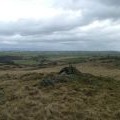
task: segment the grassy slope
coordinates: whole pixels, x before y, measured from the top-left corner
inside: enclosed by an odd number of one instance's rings
[[[115,80],[108,78],[97,77],[93,76],[85,77],[76,77],[68,82],[56,84],[55,87],[50,86],[46,87],[42,87],[40,84],[41,79],[42,81],[43,74],[35,73],[31,73],[29,74],[25,74],[21,76],[7,76],[6,78],[2,78],[1,80],[0,87],[0,120],[55,120],[108,120],[118,120],[120,117],[120,93],[119,95],[120,87],[120,81]]]
[[[41,53],[52,60],[56,60],[65,62],[75,62],[78,69],[83,72],[88,73],[99,76],[108,76],[116,79],[107,78],[91,77],[82,78],[84,77],[75,77],[74,80],[66,83],[60,83],[52,87],[50,86],[46,88],[40,86],[40,82],[43,78],[43,74],[38,74],[42,72],[42,73],[46,74],[53,72],[57,72],[64,66],[59,66],[44,68],[36,70],[29,70],[27,71],[22,68],[17,68],[9,70],[9,69],[5,71],[3,70],[0,71],[0,120],[119,120],[120,116],[120,93],[119,95],[120,89],[120,70],[107,68],[100,65],[97,65],[86,63],[79,64],[79,60],[83,61],[85,57],[91,58],[91,53],[81,53],[80,57],[78,53],[70,53],[66,57],[66,53],[62,53],[58,54],[57,52],[51,55],[51,53]],[[0,53],[0,55],[18,55],[28,57],[39,55],[39,53],[33,52],[30,53],[26,52],[23,55],[23,52],[19,53],[18,52],[12,53]],[[32,64],[28,60],[26,64]],[[101,54],[99,52],[98,56]]]

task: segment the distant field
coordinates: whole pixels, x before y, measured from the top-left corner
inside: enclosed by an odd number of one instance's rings
[[[1,71],[0,74],[7,73],[24,73],[32,71],[46,73],[54,72],[58,72],[62,67],[67,66],[70,64],[72,64],[76,66],[81,72],[89,73],[100,76],[100,75],[105,76],[112,77],[116,79],[120,79],[120,53],[118,52],[0,52],[0,56],[6,56],[6,63],[1,63],[0,70]],[[12,58],[14,59],[10,58],[10,56],[15,56]],[[9,59],[10,60],[12,61],[10,63]],[[15,59],[13,58],[17,58],[17,59]],[[6,70],[8,71],[3,71]],[[16,57],[20,57],[18,58]],[[3,60],[4,62],[4,59]]]

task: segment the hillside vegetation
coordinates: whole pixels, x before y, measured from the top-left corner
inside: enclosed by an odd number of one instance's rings
[[[66,53],[60,53],[58,56],[58,53],[51,54],[46,52],[45,55],[36,53],[37,54],[25,53],[13,53],[8,56],[20,56],[18,57],[7,57],[14,62],[14,64],[1,62],[0,69],[0,120],[119,120],[120,118],[120,73],[119,66],[115,66],[115,61],[119,61],[119,54],[111,54],[108,58],[108,53],[100,55],[88,53],[87,54],[79,53],[73,54],[75,53],[69,53],[69,55],[65,56]],[[5,58],[2,56],[7,56],[7,53],[1,53],[1,58]],[[34,61],[34,64],[31,63],[30,61]],[[117,56],[117,58],[113,56]]]

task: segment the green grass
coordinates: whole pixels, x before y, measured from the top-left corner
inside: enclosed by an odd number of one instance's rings
[[[88,57],[78,57],[74,58],[70,58],[62,60],[62,62],[66,63],[66,64],[70,63],[74,64],[79,63],[83,63],[88,62],[86,61],[90,58]]]
[[[18,60],[14,61],[16,63],[14,64],[25,65],[34,65],[38,64],[36,61],[32,60]]]

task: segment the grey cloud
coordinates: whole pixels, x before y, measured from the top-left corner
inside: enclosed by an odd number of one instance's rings
[[[119,41],[120,35],[119,33],[120,29],[120,9],[119,4],[120,4],[119,0],[68,0],[64,2],[60,0],[55,0],[55,4],[53,6],[57,9],[61,9],[65,12],[61,14],[52,18],[43,20],[42,19],[37,21],[29,19],[16,21],[17,22],[10,22],[6,23],[4,22],[0,22],[0,48],[13,48],[18,49],[20,48],[36,50],[90,50],[120,50],[119,46],[120,44],[120,39]],[[110,20],[110,24],[106,26],[91,28],[85,31],[81,29],[91,24],[95,21],[101,22],[106,20]],[[82,13],[82,17],[79,13],[80,10]],[[77,13],[78,11],[78,15],[74,15]],[[73,13],[69,12],[72,11]]]
[[[97,0],[100,2],[107,5],[111,5],[114,6],[114,5],[118,7],[120,6],[120,1],[118,0]]]
[[[42,34],[50,34],[54,32],[61,31],[66,31],[74,28],[80,25],[82,25],[87,24],[82,21],[80,16],[78,16],[74,18],[71,19],[69,16],[69,15],[62,15],[55,17],[48,20],[35,21],[35,20],[32,21],[28,19],[29,20],[22,20],[12,23],[11,22],[7,23],[0,23],[0,35],[9,35],[7,36],[12,35],[19,34],[23,36],[31,35]]]
[[[119,19],[120,17],[120,1],[118,0],[68,0],[65,2],[60,2],[60,0],[54,0],[56,1],[55,4],[57,9],[57,7],[62,8],[66,10],[67,9],[71,9],[75,11],[80,10],[82,10],[84,18],[87,19],[91,19],[91,21],[95,19]]]
[[[96,20],[103,20],[107,19],[118,20],[120,17],[120,8],[117,8],[117,11],[116,8],[117,7],[105,6],[104,4],[100,4],[101,2],[103,3],[102,0],[98,0],[100,3],[94,0],[88,1],[90,0],[69,0],[65,2],[61,2],[61,0],[55,0],[59,6],[60,7],[64,8],[66,7],[72,9],[75,14],[78,10],[81,10],[82,14],[82,17],[81,15],[75,16],[71,19],[70,17],[71,15],[70,13],[66,14],[63,14],[52,18],[48,20],[37,20],[39,21],[31,20],[20,20],[16,22],[2,23],[1,21],[0,26],[0,35],[7,35],[9,36],[19,34],[23,36],[41,34],[51,34],[55,32],[64,31],[68,31],[77,27],[86,25]],[[78,9],[74,11],[73,8],[77,8]],[[65,11],[67,11],[66,9]]]

